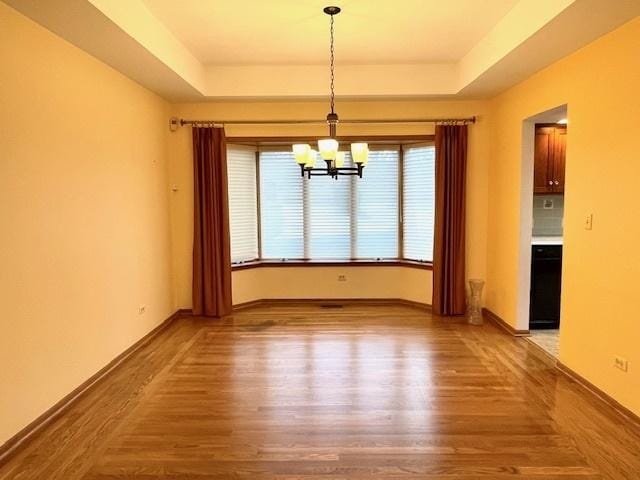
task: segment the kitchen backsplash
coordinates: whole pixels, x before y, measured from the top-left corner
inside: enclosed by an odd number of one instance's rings
[[[564,199],[564,195],[534,195],[533,206],[533,236],[562,236],[563,232],[563,221]],[[546,208],[545,203],[549,207],[552,202],[552,208]]]

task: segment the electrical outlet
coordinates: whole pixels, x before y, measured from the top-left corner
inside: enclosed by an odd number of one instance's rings
[[[138,314],[141,315],[145,313],[146,311],[146,306],[144,305],[140,305],[138,309]]]
[[[628,361],[624,358],[617,356],[614,359],[614,366],[624,372],[628,372]]]
[[[338,275],[338,281],[341,282],[346,282],[347,280],[346,275]]]
[[[584,226],[585,230],[592,230],[593,226],[593,214],[591,213],[585,217],[585,221]]]

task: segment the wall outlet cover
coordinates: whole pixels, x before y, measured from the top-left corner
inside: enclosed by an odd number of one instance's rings
[[[544,199],[543,204],[543,209],[553,209],[554,207],[554,203],[553,199]]]

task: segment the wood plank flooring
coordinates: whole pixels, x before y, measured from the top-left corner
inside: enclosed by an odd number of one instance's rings
[[[640,479],[640,434],[636,428],[556,370],[527,341],[508,336],[491,324],[475,327],[403,306],[346,306],[340,309],[292,305],[250,308],[222,321],[191,318],[178,320],[91,391],[0,469],[1,480],[212,479],[313,479],[550,480]]]

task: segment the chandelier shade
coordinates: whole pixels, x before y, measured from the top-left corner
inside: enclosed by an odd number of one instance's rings
[[[318,149],[320,152],[321,157],[325,160],[335,160],[336,156],[338,150],[339,144],[337,140],[332,138],[324,139],[318,141]]]
[[[369,151],[367,143],[351,143],[351,153],[353,161],[357,164],[360,163],[364,165],[367,165]]]
[[[308,144],[294,144],[292,148],[295,160],[299,164],[303,165],[307,163],[310,147]]]
[[[309,149],[307,153],[306,159],[305,168],[312,169],[316,166],[315,165],[317,158],[317,151],[313,149]]]

